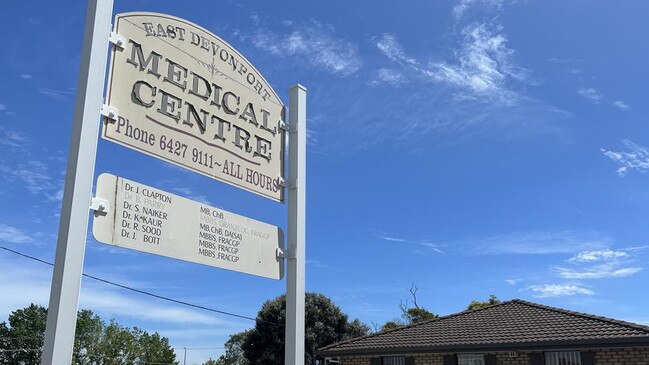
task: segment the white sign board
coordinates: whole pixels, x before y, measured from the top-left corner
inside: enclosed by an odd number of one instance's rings
[[[114,32],[125,39],[122,48],[113,47],[106,100],[109,107],[117,110],[118,118],[105,122],[102,134],[103,138],[277,201],[284,201],[281,181],[283,177],[285,134],[280,125],[285,113],[282,102],[261,74],[241,54],[220,38],[203,28],[185,20],[168,15],[153,13],[126,13],[116,15]]]
[[[200,203],[113,175],[104,173],[98,177],[96,197],[108,201],[107,213],[96,212],[93,221],[93,236],[100,242],[154,254],[279,280],[283,277],[284,260],[278,257],[278,250],[283,247],[283,233],[280,228]]]

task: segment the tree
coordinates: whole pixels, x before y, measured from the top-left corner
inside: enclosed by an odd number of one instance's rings
[[[399,307],[402,313],[402,320],[397,319],[388,321],[381,327],[380,331],[385,331],[420,322],[433,319],[439,316],[420,306],[417,301],[417,292],[419,289],[414,282],[408,290],[412,297],[412,306],[410,305],[409,300],[401,300]]]
[[[242,332],[236,333],[230,336],[228,340],[225,344],[225,354],[220,356],[218,360],[213,360],[211,359],[203,365],[249,365],[249,361],[245,358],[242,346],[248,335],[250,331],[248,330]],[[212,361],[213,363],[208,362]]]
[[[72,363],[76,365],[115,365],[145,363],[160,363],[177,364],[174,353],[165,337],[161,337],[158,333],[150,334],[143,330],[136,328],[131,329],[121,326],[113,321],[106,325],[102,319],[89,310],[82,310],[78,313]],[[47,311],[44,307],[33,304],[25,308],[14,311],[9,316],[9,324],[0,322],[0,365],[39,365],[40,361],[47,315]]]
[[[502,303],[502,301],[498,299],[496,295],[495,294],[491,294],[488,300],[483,302],[475,300],[474,300],[468,305],[467,310],[471,310],[480,309],[490,306]]]
[[[37,305],[32,304],[25,308],[17,310],[11,313],[8,318],[9,326],[4,322],[1,324],[2,330],[0,331],[5,339],[2,343],[4,352],[0,352],[0,364],[40,364],[41,354],[40,350],[43,345],[43,335],[45,331],[47,312],[45,308]]]
[[[400,323],[396,321],[390,320],[383,324],[383,325],[380,330],[380,332],[382,332],[396,329],[401,327],[405,324]]]
[[[327,297],[321,294],[313,293],[306,293],[305,312],[305,365],[315,365],[315,350],[332,343],[368,334],[369,327],[357,320],[349,322],[347,316]],[[284,365],[284,352],[286,305],[286,299],[283,295],[264,303],[257,316],[255,327],[246,334],[241,346],[245,357],[251,365]]]

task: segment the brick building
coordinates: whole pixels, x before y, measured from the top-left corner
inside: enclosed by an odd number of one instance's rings
[[[344,365],[565,365],[649,365],[649,327],[632,323],[550,307],[520,300],[514,300],[481,309],[467,311],[330,345],[319,350],[317,355],[327,358],[328,362]]]

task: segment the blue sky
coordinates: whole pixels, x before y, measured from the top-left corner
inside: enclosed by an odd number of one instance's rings
[[[208,1],[169,2],[116,0],[115,12],[150,11],[172,14],[200,24],[232,44],[258,68],[287,104],[288,88],[298,82],[308,88],[307,290],[328,294],[351,317],[378,324],[399,316],[398,302],[410,298],[407,289],[416,282],[419,303],[438,314],[460,311],[473,299],[486,299],[491,292],[503,299],[522,298],[550,305],[648,324],[649,243],[646,219],[649,212],[649,134],[645,85],[649,82],[647,2],[482,0],[374,2],[325,1],[320,2]],[[0,56],[0,239],[1,245],[53,261],[86,6],[83,1],[26,1],[6,3],[0,19],[7,33]],[[253,317],[263,302],[284,292],[285,283],[106,246],[88,238],[85,272],[152,292]],[[177,347],[220,347],[230,334],[250,327],[253,323],[152,299],[84,279],[80,303],[108,319],[162,333]],[[109,172],[268,223],[284,226],[287,207],[100,139],[95,173]],[[34,302],[47,305],[51,275],[49,267],[0,251],[0,321],[12,310]],[[188,364],[220,355],[221,349],[188,350]]]

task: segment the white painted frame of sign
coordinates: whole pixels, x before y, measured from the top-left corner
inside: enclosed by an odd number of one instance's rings
[[[113,0],[89,0],[87,12],[74,118],[70,144],[59,230],[41,365],[71,363],[74,341],[80,289],[88,227],[88,210],[90,206],[100,124],[97,119],[102,107],[105,75],[107,63],[113,5]],[[288,220],[287,281],[287,301],[285,359],[285,365],[304,365],[305,303],[305,291],[306,137],[306,89],[299,84],[290,89],[289,142]]]
[[[102,106],[113,6],[113,0],[89,0],[86,20],[74,118],[70,143],[55,260],[49,303],[46,330],[41,362],[42,365],[60,364],[70,364],[72,360],[79,297],[88,226],[88,214],[91,198],[100,123],[99,115]]]

